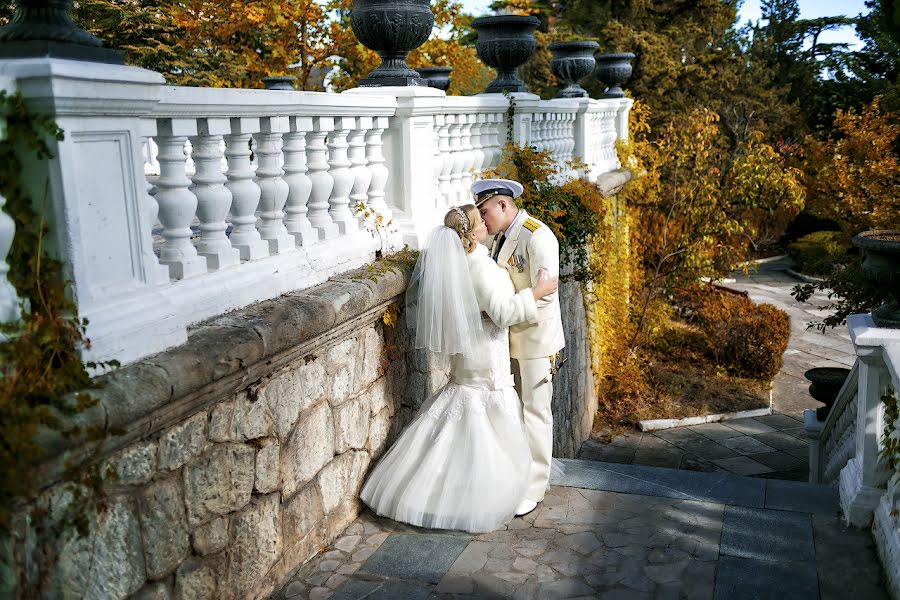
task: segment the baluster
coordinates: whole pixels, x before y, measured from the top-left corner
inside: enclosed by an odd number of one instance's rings
[[[555,161],[559,162],[560,158],[560,114],[556,113],[550,115],[548,142],[549,151]]]
[[[153,231],[157,224],[159,212],[159,206],[155,197],[156,189],[145,176],[144,182],[145,191],[140,206],[144,216],[143,223],[148,229],[150,233],[141,253],[144,272],[147,283],[152,284],[164,284],[170,282],[169,268],[165,265],[161,265],[157,256],[154,251]],[[157,134],[157,123],[155,118],[139,120],[139,132],[144,141],[143,145],[148,157],[152,157],[153,167],[152,174],[159,175],[159,164],[156,157],[158,152],[158,148],[152,138]],[[145,162],[145,175],[147,171]]]
[[[447,117],[450,122],[449,140],[452,159],[452,166],[450,174],[450,184],[451,188],[450,201],[452,205],[458,204],[461,197],[462,177],[462,170],[464,165],[465,159],[462,152],[461,140],[463,115],[448,115]]]
[[[435,186],[434,193],[434,204],[435,208],[440,209],[446,206],[444,198],[440,188],[440,175],[443,167],[442,154],[440,143],[440,130],[445,121],[443,115],[433,115],[433,121],[434,143],[434,152],[432,161],[433,171],[433,178]]]
[[[451,174],[453,163],[453,156],[451,147],[449,134],[452,116],[446,115],[439,115],[440,119],[439,142],[440,158],[441,170],[438,179],[438,186],[445,206],[450,206],[453,195],[453,189],[451,179]]]
[[[502,156],[503,143],[500,138],[500,133],[503,123],[503,115],[498,113],[492,113],[488,115],[487,136],[486,148],[489,152],[486,151],[486,155],[484,167],[494,169],[498,167]]]
[[[345,235],[354,231],[358,230],[358,222],[349,209],[349,194],[354,183],[353,176],[349,168],[351,164],[348,155],[348,146],[347,139],[349,132],[355,125],[353,117],[338,117],[334,119],[335,129],[328,137],[328,143],[330,172],[333,179],[333,186],[328,201],[330,206],[329,213],[334,221],[338,226],[340,234]]]
[[[256,180],[261,192],[259,207],[259,215],[260,219],[259,230],[260,237],[268,243],[270,255],[280,254],[295,248],[295,242],[284,224],[284,209],[289,190],[287,183],[283,179],[282,160],[281,156],[282,136],[289,128],[288,117],[265,117],[260,120],[261,131],[254,135],[255,151],[258,161]]]
[[[270,255],[268,243],[262,239],[256,228],[256,211],[260,202],[261,192],[259,185],[255,181],[250,159],[251,153],[249,145],[253,134],[259,131],[259,118],[231,118],[231,133],[225,136],[226,147],[225,154],[228,166],[226,188],[232,193],[231,218],[233,227],[230,237],[231,245],[238,249],[242,260],[256,260]]]
[[[370,207],[378,213],[389,219],[391,215],[391,210],[385,200],[385,187],[388,180],[389,172],[385,164],[386,160],[383,154],[383,143],[382,136],[384,131],[388,126],[388,117],[373,117],[372,126],[366,138],[366,156],[372,176],[368,194]]]
[[[362,219],[362,212],[357,213],[357,206],[361,204],[371,208],[368,193],[373,175],[368,166],[368,161],[366,155],[366,133],[373,126],[372,117],[357,117],[355,126],[348,137],[349,149],[349,160],[352,165],[350,171],[353,178],[353,182],[349,198],[351,212],[357,215],[357,219]]]
[[[570,113],[567,120],[566,125],[566,160],[571,162],[574,158],[575,142],[575,126],[576,114]]]
[[[457,204],[464,204],[472,193],[470,192],[473,179],[472,169],[475,161],[475,156],[472,149],[472,141],[471,136],[472,124],[477,115],[471,114],[459,115],[463,121],[461,132],[460,143],[462,150],[463,163],[461,168],[460,193]]]
[[[18,301],[16,291],[8,279],[9,265],[6,258],[11,247],[15,231],[15,222],[3,209],[5,198],[0,194],[0,324],[11,323],[19,320]],[[4,122],[0,120],[0,138],[2,135]],[[4,336],[0,333],[0,341],[5,340]]]
[[[191,240],[192,233],[191,226],[197,206],[197,198],[189,189],[191,182],[186,175],[186,163],[185,146],[188,135],[197,135],[196,122],[192,120],[161,119],[158,124],[159,133],[156,140],[159,149],[157,158],[160,165],[160,175],[156,185],[157,189],[156,199],[159,205],[159,218],[164,228],[162,234],[164,241],[160,254],[160,263],[168,266],[170,277],[174,279],[183,279],[202,274],[207,272],[207,262],[205,257],[199,255]]]
[[[312,189],[308,205],[308,217],[311,223],[318,231],[320,240],[331,239],[337,236],[339,232],[338,227],[329,213],[329,205],[328,200],[332,192],[334,181],[331,174],[329,174],[328,151],[325,141],[326,136],[334,129],[334,119],[330,117],[316,117],[313,121],[313,130],[307,134],[307,162],[309,177],[312,183]]]
[[[225,119],[205,119],[198,119],[198,135],[191,138],[195,168],[192,188],[198,202],[197,215],[200,222],[200,238],[196,245],[198,253],[206,258],[208,268],[212,270],[220,269],[240,262],[240,253],[231,243],[225,233],[227,228],[226,217],[232,204],[232,194],[224,185],[227,180],[221,169],[221,162],[223,155],[221,144],[224,134],[230,133],[230,122]]]
[[[286,229],[294,238],[297,246],[307,246],[318,242],[318,233],[309,221],[307,205],[313,185],[307,174],[306,143],[306,133],[312,129],[312,119],[308,117],[289,117],[289,131],[283,135],[284,173],[284,180],[288,185],[288,197],[284,208],[286,216],[284,222]]]
[[[473,178],[480,175],[484,166],[486,157],[484,149],[484,137],[483,133],[485,129],[486,113],[478,113],[474,116],[474,121],[471,132],[472,147],[472,151],[474,159],[472,167]]]

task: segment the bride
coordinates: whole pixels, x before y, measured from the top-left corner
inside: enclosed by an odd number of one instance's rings
[[[451,356],[450,382],[421,406],[419,413],[369,475],[360,493],[361,499],[379,515],[421,527],[484,532],[496,530],[511,519],[527,488],[531,456],[522,423],[521,410],[511,374],[507,326],[536,319],[536,300],[557,291],[558,280],[541,272],[534,288],[515,293],[509,275],[493,261],[482,243],[488,233],[476,207],[471,204],[451,209],[444,217],[444,226],[434,229],[416,264],[406,295],[407,324],[415,330],[415,347]]]

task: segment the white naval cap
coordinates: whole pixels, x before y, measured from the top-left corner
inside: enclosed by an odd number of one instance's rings
[[[484,179],[473,183],[470,188],[475,197],[475,205],[477,206],[491,198],[498,195],[504,195],[516,199],[523,193],[524,189],[522,185],[515,181],[504,179]]]

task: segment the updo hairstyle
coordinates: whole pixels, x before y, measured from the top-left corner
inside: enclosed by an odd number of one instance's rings
[[[445,214],[444,221],[444,225],[452,229],[459,235],[466,253],[471,253],[478,244],[467,235],[477,226],[481,219],[479,211],[474,204],[466,204],[456,208],[452,208]],[[460,209],[465,214],[466,220],[460,214]]]

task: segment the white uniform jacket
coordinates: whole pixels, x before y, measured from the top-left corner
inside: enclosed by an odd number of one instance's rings
[[[539,268],[544,268],[551,277],[559,277],[559,246],[554,234],[545,224],[527,215],[524,210],[520,210],[497,257],[497,264],[507,270],[517,292],[532,287],[536,281]],[[537,314],[534,320],[509,327],[510,357],[516,359],[532,359],[553,356],[565,346],[558,292],[536,301]],[[493,257],[500,235],[492,243],[491,252]]]

